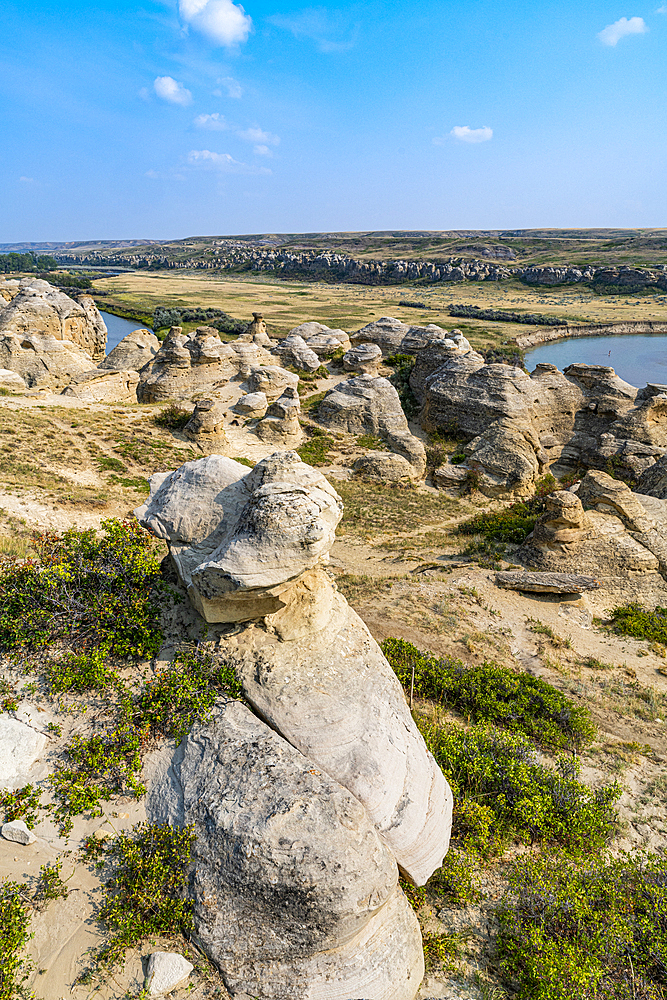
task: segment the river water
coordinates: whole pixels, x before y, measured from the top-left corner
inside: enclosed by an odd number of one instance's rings
[[[633,334],[627,335],[571,338],[541,345],[526,352],[525,365],[531,372],[538,363],[552,363],[562,371],[568,364],[581,363],[613,367],[620,378],[634,386],[641,388],[650,383],[667,384],[667,334]]]
[[[106,350],[107,355],[126,336],[130,333],[138,329],[149,329],[136,320],[128,320],[100,310],[100,313],[107,327],[108,335],[107,337]]]

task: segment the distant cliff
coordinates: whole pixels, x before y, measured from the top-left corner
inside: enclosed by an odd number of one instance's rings
[[[279,277],[373,285],[386,285],[419,282],[503,281],[514,278],[531,285],[552,286],[584,283],[603,293],[630,293],[651,289],[667,291],[667,265],[655,265],[647,269],[624,266],[580,269],[572,266],[531,266],[522,268],[492,261],[450,256],[444,261],[360,260],[333,252],[306,251],[295,253],[278,249],[252,247],[226,240],[222,245],[196,255],[166,256],[157,246],[154,252],[145,248],[137,251],[80,253],[62,252],[56,255],[60,263],[119,266],[153,270],[180,269],[204,269],[213,271],[250,272],[269,272]]]

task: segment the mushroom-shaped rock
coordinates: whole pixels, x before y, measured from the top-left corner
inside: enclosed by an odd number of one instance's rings
[[[156,336],[147,329],[137,329],[124,337],[101,362],[99,367],[103,369],[128,370],[140,371],[157,353],[160,347],[160,342]]]
[[[419,926],[397,883],[398,874],[394,860],[358,799],[240,704],[232,701],[218,706],[209,725],[197,725],[163,771],[164,778],[149,790],[147,810],[152,820],[194,825],[193,880],[196,931],[199,942],[220,970],[228,990],[265,998],[347,1000],[351,997],[377,997],[386,1000],[413,1000],[423,972]]]
[[[224,427],[225,409],[219,402],[207,399],[197,401],[191,418],[184,428],[184,435],[196,443],[207,453],[221,447],[227,443]]]
[[[246,329],[244,336],[248,337],[250,341],[260,346],[268,348],[272,347],[272,342],[268,335],[266,324],[261,313],[253,312],[253,319]]]
[[[264,392],[252,392],[241,396],[233,408],[235,412],[249,418],[261,418],[266,414],[268,403],[267,398]]]
[[[189,464],[166,476],[154,477],[150,502],[136,512],[142,524],[169,542],[170,553],[195,607],[211,622],[264,620],[225,636],[225,654],[236,669],[248,701],[268,724],[363,803],[371,819],[407,876],[420,885],[439,867],[448,847],[452,802],[450,789],[412,720],[400,683],[360,618],[349,607],[320,567],[327,561],[343,508],[337,495],[322,475],[289,452],[270,455],[251,470],[215,455]]]
[[[360,344],[352,348],[345,353],[343,357],[343,366],[346,371],[354,371],[365,374],[376,374],[382,359],[382,352],[379,346],[369,343],[367,344]]]
[[[191,336],[184,335],[181,327],[172,327],[157,353],[141,370],[137,396],[141,403],[159,402],[168,399],[186,400],[205,392],[213,393],[238,374],[244,362],[230,346],[221,341],[217,330],[209,327],[198,328]],[[244,345],[254,352],[258,350],[252,345]]]

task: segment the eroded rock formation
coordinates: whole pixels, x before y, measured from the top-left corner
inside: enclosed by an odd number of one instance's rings
[[[20,339],[27,336],[30,340],[34,337],[52,338],[57,341],[68,342],[89,355],[94,363],[104,358],[107,331],[104,322],[91,296],[82,296],[76,301],[43,280],[27,278],[22,280],[18,292],[0,312],[0,341],[7,337]]]
[[[139,379],[138,373],[133,370],[118,371],[118,370],[98,368],[73,376],[61,395],[72,396],[87,402],[103,403],[136,402],[136,396]]]
[[[371,434],[382,438],[397,455],[405,461],[404,475],[414,478],[422,478],[426,465],[425,450],[422,442],[411,433],[396,390],[387,379],[370,375],[362,375],[340,383],[327,393],[318,407],[318,421],[329,428],[355,434]],[[383,461],[383,452],[371,451],[371,458],[378,457],[379,462]]]
[[[139,371],[154,358],[160,348],[160,342],[156,336],[146,329],[137,329],[124,337],[119,343],[101,362],[98,367],[104,369],[131,370]]]
[[[450,334],[444,329],[434,324],[429,324],[425,327],[406,324],[392,317],[383,317],[368,324],[356,332],[351,334],[350,339],[354,344],[373,343],[380,347],[384,356],[396,353],[416,354],[434,341],[450,339],[469,350],[470,346],[465,338],[456,330]]]
[[[152,816],[196,824],[194,887],[198,936],[232,990],[271,1000],[350,1000],[413,1000],[423,971],[418,926],[396,882],[398,867],[416,884],[422,884],[441,863],[448,846],[452,803],[450,789],[413,723],[400,683],[366,628],[323,570],[342,511],[340,499],[326,479],[291,452],[277,452],[250,469],[216,454],[152,478],[150,501],[136,512],[142,524],[167,542],[180,579],[198,611],[211,623],[242,623],[220,634],[218,648],[241,680],[244,696],[259,718],[238,704],[220,704],[213,723],[196,728],[162,770],[163,777],[148,798]]]
[[[517,558],[531,569],[561,573],[585,573],[594,576],[607,593],[628,600],[638,599],[651,605],[661,604],[667,595],[667,542],[664,535],[667,524],[667,501],[634,493],[623,483],[600,471],[588,471],[577,492],[559,491],[547,496],[545,513],[540,516],[532,533],[517,552]]]

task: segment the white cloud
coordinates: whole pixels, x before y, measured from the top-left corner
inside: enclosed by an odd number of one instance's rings
[[[220,131],[226,130],[229,127],[224,116],[218,113],[200,114],[193,120],[196,127],[209,130]]]
[[[278,145],[280,141],[278,136],[255,127],[256,128],[249,128],[245,130],[237,132],[238,137],[245,141],[265,145]]]
[[[450,136],[459,141],[474,144],[490,141],[493,136],[493,131],[489,126],[473,129],[467,126],[454,126],[449,134]],[[443,145],[446,141],[446,137],[437,137],[433,139],[433,143],[437,145]]]
[[[185,106],[189,105],[192,101],[192,97],[191,92],[180,83],[168,76],[156,78],[154,82],[154,89],[157,96],[164,100],[178,105]]]
[[[204,149],[206,150],[193,150],[188,153],[187,160],[188,164],[192,166],[214,169],[225,173],[242,174],[268,174],[272,172],[266,167],[258,167],[246,164],[236,160],[228,153],[219,153]]]
[[[347,51],[355,45],[358,37],[358,26],[349,24],[348,14],[343,11],[331,10],[322,7],[308,8],[290,15],[272,15],[267,20],[277,27],[289,31],[298,39],[305,38],[312,40],[320,51],[326,53]]]
[[[628,19],[624,16],[614,23],[607,26],[596,35],[603,45],[615,47],[620,39],[628,35],[645,33],[649,30],[642,17],[635,16]]]
[[[657,9],[655,13],[662,14],[667,14],[667,4],[663,4]]]
[[[255,154],[260,155],[267,156],[271,157],[273,154],[272,150],[266,145],[256,145],[253,150]]]
[[[232,77],[227,77],[223,78],[219,78],[217,82],[221,84],[227,91],[228,97],[235,99],[239,99],[242,97],[243,91],[239,82]],[[217,91],[215,96],[222,96],[221,92]]]
[[[218,45],[231,47],[246,41],[252,26],[252,20],[245,12],[243,7],[234,3],[230,0],[179,0],[179,13],[185,23],[207,37]]]
[[[20,176],[19,181],[19,182],[24,184],[31,185],[35,183],[35,179],[31,177],[24,176]]]

